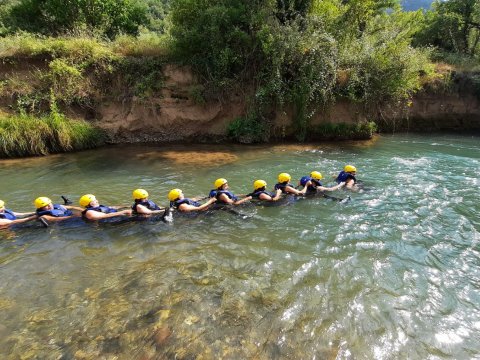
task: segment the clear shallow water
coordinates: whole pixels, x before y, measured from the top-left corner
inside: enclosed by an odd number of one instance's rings
[[[131,191],[138,186],[148,190],[152,199],[165,206],[168,189],[180,186],[188,196],[207,194],[215,178],[226,177],[235,193],[248,193],[255,178],[264,178],[272,188],[279,172],[287,171],[296,179],[315,169],[332,176],[346,163],[355,164],[369,191],[351,194],[352,201],[344,205],[321,198],[303,199],[281,207],[241,207],[244,217],[221,211],[194,217],[175,218],[173,224],[151,221],[110,224],[85,224],[81,220],[45,229],[36,224],[10,231],[0,229],[0,357],[9,359],[26,358],[57,359],[89,358],[148,359],[166,358],[189,359],[373,359],[463,359],[480,357],[480,197],[479,192],[480,146],[479,137],[398,135],[384,136],[373,142],[323,145],[260,147],[121,147],[43,158],[0,162],[1,198],[18,211],[28,211],[35,196],[45,195],[57,200],[64,193],[76,201],[82,194],[92,192],[105,204],[130,204]],[[332,194],[341,197],[348,195],[342,191]]]

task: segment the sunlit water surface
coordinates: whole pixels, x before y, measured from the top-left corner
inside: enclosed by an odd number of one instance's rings
[[[91,224],[79,220],[42,228],[39,223],[0,232],[0,358],[15,359],[371,359],[464,359],[480,357],[480,197],[479,193],[480,145],[479,137],[398,135],[384,136],[372,142],[263,147],[207,146],[169,147],[114,147],[81,153],[0,162],[1,198],[18,211],[31,210],[33,198],[42,195],[61,203],[60,195],[67,195],[76,202],[83,193],[95,193],[102,204],[131,204],[131,191],[139,186],[149,191],[151,199],[165,206],[168,190],[178,186],[189,196],[206,195],[217,177],[226,177],[235,193],[248,193],[254,179],[263,178],[272,187],[279,172],[289,172],[295,180],[315,169],[323,173],[327,180],[347,163],[355,165],[368,190],[362,193],[351,193],[351,202],[340,203],[319,197],[294,201],[275,207],[246,206],[239,209],[240,215],[219,210],[196,217],[175,217],[172,224],[156,221]],[[340,190],[332,195],[344,197],[349,194]]]

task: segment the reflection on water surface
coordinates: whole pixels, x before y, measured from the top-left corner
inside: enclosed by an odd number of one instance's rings
[[[288,171],[295,180],[315,169],[323,173],[327,184],[345,163],[355,164],[369,191],[350,195],[353,201],[343,204],[318,197],[286,202],[283,206],[269,207],[244,206],[238,209],[239,214],[218,210],[197,216],[176,217],[172,224],[154,220],[97,224],[78,220],[43,228],[35,224],[22,228],[0,231],[0,355],[7,359],[170,359],[309,359],[474,358],[480,356],[479,262],[480,258],[478,174],[480,155],[479,138],[448,136],[384,136],[369,145],[348,143],[298,146],[240,146],[114,147],[80,153],[0,162],[0,173],[4,190],[1,195],[8,205],[22,211],[31,209],[34,197],[44,195],[59,201],[64,194],[77,201],[82,194],[92,192],[106,204],[131,204],[131,191],[139,186],[148,190],[152,199],[166,206],[168,189],[180,186],[188,196],[206,195],[217,177],[227,178],[234,193],[250,193],[253,180],[263,177],[272,188],[279,172]],[[348,195],[341,191],[333,195],[340,197]]]

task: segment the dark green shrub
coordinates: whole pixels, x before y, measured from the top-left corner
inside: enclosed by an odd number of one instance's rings
[[[265,142],[269,140],[270,136],[270,127],[267,121],[263,119],[258,117],[258,115],[252,113],[245,116],[237,118],[231,122],[228,126],[227,131],[228,136],[232,139],[241,143],[247,144]]]
[[[239,78],[250,72],[256,57],[255,20],[259,10],[261,1],[248,2],[241,0],[174,0],[171,5],[171,18],[172,24],[171,33],[173,37],[172,49],[178,60],[189,65],[205,80],[223,88],[233,83],[235,78]]]
[[[377,130],[377,125],[373,122],[360,122],[355,124],[343,123],[328,123],[315,126],[311,129],[310,136],[315,139],[337,140],[350,139],[370,139]]]
[[[71,33],[78,30],[85,30],[106,35],[111,39],[120,33],[137,34],[139,26],[147,24],[146,7],[135,0],[72,0],[68,1],[60,0],[21,0],[18,4],[12,7],[9,16],[10,27],[15,30],[23,30],[31,32],[52,35]]]

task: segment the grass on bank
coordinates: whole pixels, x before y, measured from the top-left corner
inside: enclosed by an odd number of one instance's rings
[[[94,62],[109,60],[115,60],[127,56],[164,56],[168,54],[168,39],[165,35],[161,35],[146,31],[136,37],[125,35],[118,36],[114,41],[86,35],[77,35],[58,37],[50,37],[26,33],[20,33],[1,38],[0,43],[0,59],[37,57],[66,58],[74,59],[77,61],[88,59]]]
[[[45,155],[52,153],[66,152],[80,150],[97,147],[103,145],[105,140],[103,131],[82,120],[72,120],[57,112],[53,111],[50,114],[39,117],[25,114],[13,115],[0,115],[0,158],[32,156]]]

